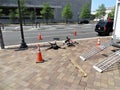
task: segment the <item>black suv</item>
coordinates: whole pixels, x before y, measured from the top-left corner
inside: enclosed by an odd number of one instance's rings
[[[103,21],[105,20],[101,20],[96,24],[95,29],[95,31],[98,32],[98,35],[105,35],[109,36],[110,33],[113,32],[113,20]]]
[[[90,22],[86,19],[81,19],[83,20],[79,20],[78,24],[88,24]]]

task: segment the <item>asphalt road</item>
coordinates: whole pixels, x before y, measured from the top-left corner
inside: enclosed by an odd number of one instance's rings
[[[95,25],[96,24],[84,24],[82,25],[78,24],[80,25],[76,24],[69,24],[67,25],[41,25],[40,28],[34,28],[31,26],[26,26],[22,27],[24,28],[24,33],[25,41],[27,44],[32,43],[37,43],[39,42],[37,38],[39,33],[40,33],[43,39],[43,40],[40,41],[42,42],[47,42],[55,40],[65,40],[67,35],[69,37],[72,39],[88,38],[92,37],[96,37],[97,35],[98,34],[94,31]],[[4,30],[2,30],[3,34],[4,42],[5,46],[12,45],[16,45],[21,43],[21,35],[19,25],[13,25],[9,26],[6,26]],[[75,37],[73,33],[75,30],[77,33],[77,34]]]

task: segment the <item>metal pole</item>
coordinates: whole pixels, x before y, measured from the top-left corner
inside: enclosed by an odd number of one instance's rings
[[[22,22],[22,16],[21,9],[20,0],[18,0],[18,4],[19,16],[20,27],[21,35],[22,43],[21,41],[20,49],[24,48],[28,48],[28,47],[25,42],[23,29]]]
[[[4,44],[2,32],[1,28],[1,24],[0,26],[0,39],[1,49],[4,49]]]

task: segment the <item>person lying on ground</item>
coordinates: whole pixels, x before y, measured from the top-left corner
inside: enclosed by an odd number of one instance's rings
[[[68,47],[72,46],[76,46],[74,45],[79,43],[75,41],[74,42],[67,36],[65,41],[66,42],[62,44],[64,45],[65,43]]]
[[[53,49],[55,50],[62,49],[66,49],[64,48],[63,48],[59,46],[58,46],[56,42],[54,43],[50,43],[49,41],[50,47],[45,50]]]

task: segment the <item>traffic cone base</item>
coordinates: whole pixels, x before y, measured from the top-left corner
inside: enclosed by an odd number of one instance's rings
[[[98,40],[96,46],[100,46],[100,38],[98,38]]]
[[[41,52],[39,51],[37,55],[37,59],[36,63],[43,63],[44,61],[42,58]]]
[[[43,60],[41,61],[35,63],[43,63],[45,61]]]

